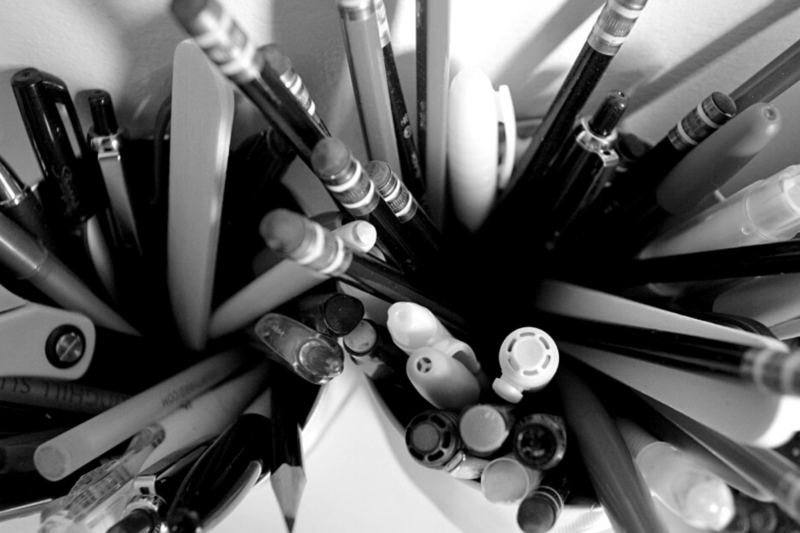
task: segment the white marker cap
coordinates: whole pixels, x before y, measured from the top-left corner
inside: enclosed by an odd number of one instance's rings
[[[553,377],[558,367],[559,355],[555,341],[546,333],[538,328],[524,327],[514,331],[506,337],[500,349],[499,358],[502,375],[493,382],[493,389],[501,397],[507,401],[517,403],[521,400],[523,391],[531,391],[543,388]]]

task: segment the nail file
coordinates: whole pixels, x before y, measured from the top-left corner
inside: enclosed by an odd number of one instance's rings
[[[178,44],[174,55],[170,144],[170,166],[167,257],[169,291],[176,325],[183,344],[196,351],[205,348],[212,297],[224,186],[234,114],[234,92],[231,84],[208,59],[205,53],[189,39]]]

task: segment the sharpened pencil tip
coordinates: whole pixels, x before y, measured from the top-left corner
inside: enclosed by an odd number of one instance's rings
[[[284,517],[287,527],[288,531],[291,533],[293,530],[295,519],[290,517]]]

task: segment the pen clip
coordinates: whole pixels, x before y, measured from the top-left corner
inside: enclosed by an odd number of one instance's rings
[[[515,113],[510,91],[508,85],[501,85],[496,92],[496,105],[498,120],[504,127],[505,142],[500,144],[501,152],[499,156],[498,181],[497,185],[498,190],[502,190],[506,187],[510,180],[514,165],[517,133],[517,127]]]
[[[29,376],[33,377],[72,380],[80,378],[87,370],[92,358],[95,345],[95,331],[93,323],[84,315],[70,311],[28,302],[0,286],[0,336],[3,340],[3,364],[0,370],[0,377]]]

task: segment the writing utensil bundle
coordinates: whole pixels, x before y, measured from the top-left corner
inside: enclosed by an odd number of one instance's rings
[[[0,255],[4,328],[22,323],[36,335],[13,337],[22,356],[0,362],[0,485],[29,487],[18,499],[0,497],[0,519],[39,512],[40,532],[185,533],[210,530],[226,517],[256,484],[268,478],[289,531],[302,520],[305,477],[302,432],[322,389],[354,363],[403,429],[407,452],[419,468],[441,470],[441,483],[466,483],[485,505],[511,506],[523,533],[557,531],[564,508],[600,504],[616,531],[667,532],[667,515],[686,528],[729,532],[767,508],[784,526],[800,520],[800,468],[783,447],[799,429],[800,353],[788,339],[800,336],[796,236],[800,229],[800,167],[795,165],[751,183],[739,172],[780,133],[783,118],[772,100],[800,78],[795,44],[739,87],[712,91],[653,144],[623,130],[625,114],[637,95],[610,89],[591,113],[582,110],[646,8],[646,0],[607,0],[546,114],[517,157],[517,126],[508,86],[494,90],[490,77],[473,65],[449,76],[450,0],[419,0],[416,5],[418,127],[415,141],[393,51],[387,9],[382,0],[335,0],[330,21],[338,20],[367,160],[361,160],[326,118],[282,43],[258,43],[219,0],[172,0],[167,13],[190,37],[175,48],[171,97],[162,104],[152,139],[130,139],[106,89],[90,90],[87,103],[93,124],[85,137],[69,89],[58,76],[29,66],[13,74],[10,84],[43,178],[32,187],[0,158]],[[297,157],[335,209],[313,213],[281,181]],[[148,362],[172,359],[161,374],[121,376],[114,359],[119,346],[132,343]],[[263,130],[243,134],[238,99],[246,99]]]

